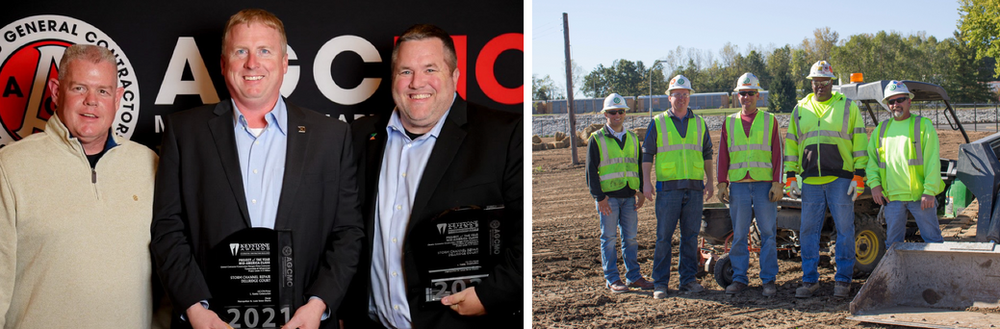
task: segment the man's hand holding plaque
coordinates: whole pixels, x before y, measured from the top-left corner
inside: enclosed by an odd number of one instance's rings
[[[476,287],[471,287],[464,290],[443,298],[441,301],[443,305],[446,305],[459,314],[465,316],[480,316],[486,314],[485,309],[478,297],[476,291]]]
[[[222,321],[218,315],[214,311],[207,309],[199,302],[189,307],[185,313],[193,329],[229,329],[231,328],[226,322]]]
[[[449,210],[415,228],[415,234],[411,234],[417,256],[418,273],[425,292],[424,302],[418,307],[448,306],[463,315],[481,315],[486,313],[474,289],[468,289],[482,282],[490,273],[498,262],[504,246],[504,224],[502,220],[503,206],[489,206],[485,207],[469,206]]]
[[[291,231],[278,231],[265,228],[250,228],[237,231],[222,241],[212,249],[206,276],[212,295],[209,305],[211,310],[232,328],[277,328],[290,321],[293,312],[298,311],[292,309],[293,281]]]
[[[311,298],[308,303],[296,310],[294,315],[281,329],[293,329],[297,328],[302,329],[313,329],[319,327],[322,316],[327,309],[326,304],[321,299],[315,298]]]

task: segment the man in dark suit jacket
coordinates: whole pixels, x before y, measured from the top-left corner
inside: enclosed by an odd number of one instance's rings
[[[393,52],[393,97],[398,107],[389,118],[366,117],[355,121],[352,127],[359,164],[358,175],[364,181],[358,185],[362,196],[367,239],[351,290],[340,311],[345,320],[345,327],[444,328],[521,327],[522,277],[523,141],[521,116],[492,110],[465,102],[454,92],[458,76],[454,47],[449,36],[438,28],[430,25],[416,25],[402,34]],[[460,206],[486,206],[505,205],[503,221],[510,239],[499,263],[480,284],[444,298],[439,302],[425,302],[426,292],[417,266],[429,261],[415,251],[414,228],[425,224],[442,212]],[[398,197],[411,203],[398,205],[386,202]],[[425,157],[423,161],[407,161],[407,157]],[[402,237],[401,246],[397,244],[397,233]],[[401,269],[402,279],[397,277],[397,267]]]
[[[285,102],[279,94],[282,76],[287,69],[286,41],[281,21],[264,10],[244,10],[231,17],[225,32],[222,66],[232,99],[171,115],[166,123],[156,184],[151,248],[163,283],[177,313],[172,327],[226,328],[227,324],[204,305],[212,303],[213,296],[205,276],[210,250],[231,234],[254,226],[292,231],[294,302],[288,328],[337,328],[337,321],[332,311],[337,310],[355,271],[363,235],[349,127],[345,123]],[[254,196],[254,186],[263,188],[262,197]]]

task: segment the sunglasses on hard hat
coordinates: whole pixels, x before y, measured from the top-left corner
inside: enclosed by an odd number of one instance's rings
[[[625,110],[621,109],[617,110],[607,110],[604,112],[613,115],[620,115],[625,113]]]
[[[898,103],[902,103],[909,99],[910,98],[905,96],[899,98],[888,100],[887,103],[889,105],[893,105]]]
[[[757,92],[755,91],[741,91],[737,93],[741,96],[753,96],[757,95]]]
[[[828,86],[832,84],[832,80],[825,80],[821,81],[813,80],[812,83],[812,85],[822,87]]]

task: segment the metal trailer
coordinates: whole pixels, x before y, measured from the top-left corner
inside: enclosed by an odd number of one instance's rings
[[[855,202],[855,241],[856,259],[853,276],[863,278],[873,271],[886,252],[886,233],[885,222],[881,215],[881,207],[873,201],[870,189],[866,186],[864,193]],[[732,269],[728,257],[729,246],[732,234],[732,226],[727,207],[721,204],[704,207],[703,215],[701,266],[706,271],[713,272],[716,281],[722,288],[732,283]],[[801,199],[785,197],[778,202],[776,245],[779,258],[794,258],[800,252],[799,231],[801,220]],[[875,112],[876,104],[885,109],[889,109],[881,102],[888,80],[860,83],[837,86],[839,91],[858,104],[860,110],[867,113],[872,122],[881,122]],[[942,87],[928,83],[912,81],[902,81],[915,96],[913,102],[944,102],[946,117],[953,130],[960,130],[968,143],[968,137],[949,102],[950,98]],[[836,233],[832,217],[827,210],[820,239],[820,250],[832,253],[835,249]],[[958,164],[955,160],[941,159],[942,177],[948,190],[956,180]],[[750,232],[748,247],[752,252],[759,252],[759,236],[753,223]],[[911,217],[907,224],[907,240],[917,240],[917,228]],[[945,192],[937,196],[939,211],[945,207]],[[831,255],[830,262],[834,262],[836,258]],[[997,168],[1000,173],[1000,163]]]
[[[695,93],[690,95],[688,106],[689,109],[708,109],[723,108],[729,106],[730,95],[726,92],[716,92],[712,93]]]
[[[545,101],[532,101],[532,114],[548,114],[552,113],[550,108],[552,107],[551,102]]]
[[[555,114],[563,114],[567,113],[567,100],[563,99],[561,100],[557,100],[549,101],[551,111],[548,113]]]
[[[598,113],[603,109],[604,98],[580,98],[578,99],[574,99],[574,114],[593,113]],[[557,114],[563,114],[568,113],[567,105],[568,101],[565,98],[560,100],[549,101],[551,111],[548,113]],[[623,96],[631,110],[636,111],[636,96]]]
[[[652,106],[651,108],[653,112],[659,112],[664,111],[670,108],[669,96],[665,95],[652,95]],[[649,95],[645,95],[641,96],[636,96],[636,108],[633,109],[633,113],[634,112],[640,113],[649,111],[650,109],[649,103],[650,97]]]

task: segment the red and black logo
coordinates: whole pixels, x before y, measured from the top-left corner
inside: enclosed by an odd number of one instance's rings
[[[58,77],[59,63],[66,49],[73,44],[82,43],[94,44],[108,48],[115,56],[119,71],[119,81],[125,92],[112,127],[117,135],[129,138],[137,121],[139,106],[139,89],[132,65],[124,53],[112,39],[94,26],[75,18],[58,15],[37,15],[23,18],[7,25],[0,32],[0,84],[3,88],[0,96],[0,147],[21,139],[44,129],[47,121],[56,112],[47,81]]]
[[[58,77],[58,63],[62,54],[72,43],[61,40],[43,40],[29,43],[17,49],[0,64],[0,80],[3,84],[3,92],[0,98],[0,122],[3,126],[5,132],[16,141],[35,132],[43,130],[45,123],[54,112],[55,108],[47,83],[50,79]]]

